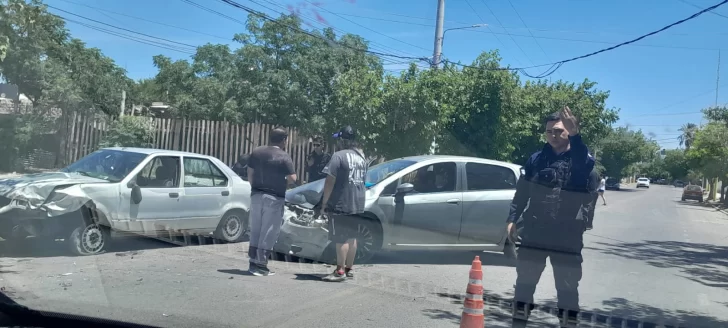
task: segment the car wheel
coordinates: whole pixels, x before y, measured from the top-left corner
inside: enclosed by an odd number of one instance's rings
[[[79,226],[72,231],[68,240],[69,245],[71,250],[74,254],[83,256],[100,254],[105,252],[110,242],[110,233],[109,228],[103,226],[96,223],[92,223],[84,226]]]
[[[681,198],[681,201],[685,201],[686,199],[685,198]]]
[[[235,210],[237,211],[230,211],[224,215],[217,228],[216,235],[219,239],[232,243],[241,242],[247,230],[247,216],[245,212]]]
[[[367,262],[369,260],[381,249],[382,239],[382,229],[380,224],[375,220],[367,218],[363,218],[359,223],[357,229],[357,251],[355,261],[359,263]]]
[[[703,203],[704,200],[702,199],[697,200],[700,202],[698,203]]]

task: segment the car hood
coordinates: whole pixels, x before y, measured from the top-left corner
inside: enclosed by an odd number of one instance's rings
[[[109,183],[109,181],[97,178],[90,177],[75,173],[56,172],[32,174],[9,178],[0,179],[0,195],[2,199],[0,214],[4,213],[14,208],[44,209],[55,215],[76,210],[90,198],[79,185],[88,184]],[[18,200],[26,202],[20,206],[9,201]],[[55,191],[55,195],[50,199],[48,199]]]

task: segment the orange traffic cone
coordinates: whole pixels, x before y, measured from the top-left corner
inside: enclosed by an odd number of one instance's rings
[[[469,282],[466,291],[466,297],[464,301],[464,307],[461,319],[460,328],[484,328],[484,312],[483,289],[482,281],[483,275],[481,263],[479,256],[476,256],[472,264],[469,275]]]

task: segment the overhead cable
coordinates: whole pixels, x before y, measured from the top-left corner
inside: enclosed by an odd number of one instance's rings
[[[534,67],[551,66],[552,68],[558,65],[561,65],[570,62],[590,57],[628,45],[639,41],[643,39],[657,34],[673,27],[679,25],[696,18],[705,13],[713,10],[727,3],[728,3],[728,0],[724,0],[719,3],[704,9],[688,17],[641,36],[631,40],[623,42],[613,46],[596,51],[583,55],[552,63],[533,66]],[[444,60],[444,61],[452,64],[461,66],[481,69],[481,68],[473,66],[452,62],[448,60]],[[515,70],[525,75],[527,75],[524,70],[526,68],[503,68],[507,70]],[[539,76],[540,79],[554,73],[556,70],[552,70],[546,75]]]

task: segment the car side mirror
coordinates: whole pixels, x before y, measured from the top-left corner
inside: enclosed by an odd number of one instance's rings
[[[413,184],[409,183],[403,183],[396,188],[396,194],[398,194],[403,195],[411,192],[414,191],[414,187]]]
[[[132,180],[127,185],[127,187],[131,188],[131,199],[134,204],[139,204],[142,200],[142,196],[141,189],[136,183],[136,181]]]

